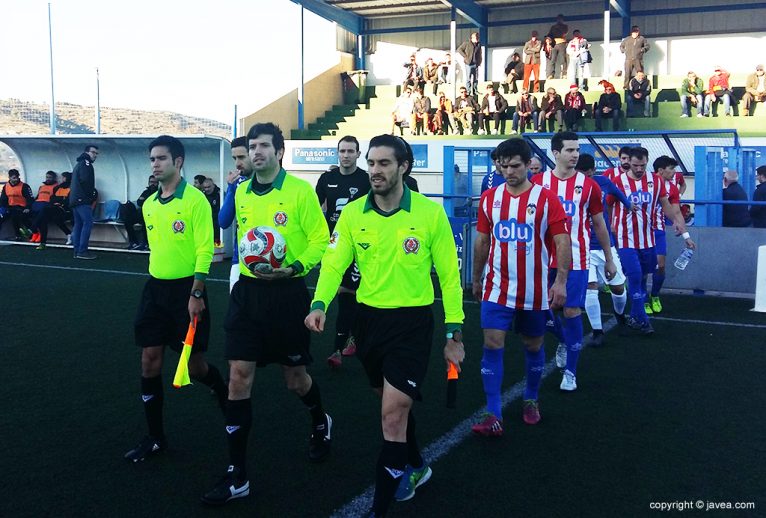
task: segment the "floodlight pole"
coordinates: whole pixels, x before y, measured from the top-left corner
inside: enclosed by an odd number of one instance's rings
[[[300,83],[298,93],[298,129],[300,130],[304,129],[304,49],[304,10],[303,3],[301,3],[300,12],[300,29],[301,35],[300,58],[301,65],[300,68]]]
[[[96,66],[96,99],[95,122],[95,133],[100,135],[101,131],[101,124],[100,101],[100,83],[99,70]]]
[[[238,105],[234,104],[233,115],[232,133],[231,135],[233,141],[237,136],[238,118],[237,120]]]
[[[610,41],[611,37],[610,32],[610,13],[609,6],[607,3],[607,8],[604,12],[604,21],[603,32],[604,36],[603,47],[603,77],[608,79],[610,76]]]
[[[452,60],[452,65],[451,76],[449,79],[452,85],[452,103],[457,97],[457,83],[456,85],[457,74],[458,58],[456,54],[456,10],[453,6],[451,10],[450,33],[450,53]]]
[[[54,85],[54,74],[53,55],[52,32],[51,3],[48,3],[48,15],[49,37],[49,49],[50,71],[51,98],[50,107],[50,134],[56,134],[56,117],[55,108]]]

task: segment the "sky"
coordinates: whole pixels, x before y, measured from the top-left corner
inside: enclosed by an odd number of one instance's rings
[[[132,0],[125,2],[102,0],[51,0],[55,101],[93,106],[96,101],[96,68],[99,69],[101,106],[150,110],[166,110],[233,123],[235,103],[240,117],[251,113],[297,87],[300,80],[300,7],[289,0]],[[0,72],[0,99],[15,98],[27,101],[50,102],[50,72],[47,0],[1,0],[0,16],[5,22],[0,33],[0,47],[4,50]],[[305,11],[305,78],[309,79],[337,63],[335,28],[334,24]]]

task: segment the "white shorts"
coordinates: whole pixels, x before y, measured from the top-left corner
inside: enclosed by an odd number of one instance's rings
[[[240,274],[240,270],[239,263],[234,263],[231,267],[229,280],[230,294],[234,285],[239,279]]]
[[[590,265],[588,279],[588,283],[592,283],[596,282],[600,285],[607,284],[611,286],[618,286],[624,284],[626,280],[622,269],[620,259],[616,249],[613,245],[611,251],[616,268],[616,274],[613,279],[607,281],[605,273],[605,256],[603,250],[590,250]]]

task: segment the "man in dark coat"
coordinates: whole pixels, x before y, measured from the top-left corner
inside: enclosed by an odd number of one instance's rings
[[[72,172],[72,179],[69,197],[69,205],[74,215],[74,226],[72,232],[72,240],[74,251],[74,258],[79,259],[93,259],[97,257],[88,251],[89,240],[93,222],[93,204],[96,200],[95,178],[93,165],[99,154],[98,146],[90,144],[85,147],[84,151],[77,159],[77,163]]]

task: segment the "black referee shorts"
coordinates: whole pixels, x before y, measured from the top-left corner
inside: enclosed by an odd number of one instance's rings
[[[233,287],[229,301],[229,306],[224,325],[226,335],[225,356],[227,360],[241,360],[255,362],[260,367],[273,363],[289,366],[309,365],[312,360],[309,350],[311,335],[303,322],[310,309],[310,297],[303,277],[271,281],[256,279],[242,275]]]
[[[380,309],[360,304],[356,322],[352,331],[357,347],[357,355],[365,369],[372,387],[381,389],[384,378],[393,386],[416,400],[422,400],[420,389],[425,376],[430,355],[434,329],[434,321],[431,306]]]
[[[140,347],[168,346],[180,353],[190,320],[188,309],[188,305],[194,279],[193,277],[170,280],[162,280],[151,277],[145,284],[134,323],[135,338],[136,344]],[[208,299],[206,291],[203,296],[205,308],[197,325],[192,352],[202,352],[207,351],[211,325]]]
[[[344,274],[342,278],[340,286],[349,290],[356,292],[360,286],[361,274],[355,261],[353,261]]]

